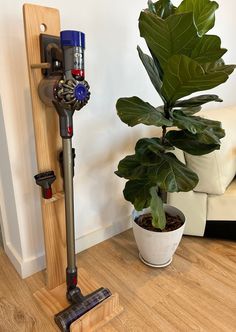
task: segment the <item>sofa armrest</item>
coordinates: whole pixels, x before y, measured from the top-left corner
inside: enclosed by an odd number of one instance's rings
[[[221,141],[221,149],[202,156],[193,156],[186,153],[185,154],[186,163],[188,167],[198,174],[199,178],[199,182],[193,191],[204,192],[210,194],[223,194],[235,175],[236,171],[236,107],[222,109],[218,109],[203,111],[200,115],[213,120],[217,120],[222,122],[222,127],[225,129],[226,135]]]
[[[187,192],[169,193],[167,197],[167,203],[178,208],[184,213],[186,220],[185,228],[184,233],[186,235],[203,236],[205,230],[207,215],[207,194],[203,193],[198,193],[191,191]]]

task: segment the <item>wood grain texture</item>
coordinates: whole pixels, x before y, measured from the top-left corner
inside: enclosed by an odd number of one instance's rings
[[[188,332],[192,331],[211,332],[236,332],[236,242],[190,237],[184,237],[170,266],[162,269],[157,269],[146,266],[138,259],[138,251],[131,231],[127,231],[78,254],[79,274],[83,267],[95,281],[92,287],[96,288],[97,284],[107,287],[114,293],[118,292],[120,299],[120,304],[124,307],[124,311],[110,322],[97,330],[100,332]],[[0,255],[0,264],[5,267],[0,271],[0,304],[3,297],[14,307],[10,313],[0,311],[0,332],[17,332],[14,311],[20,310],[23,317],[20,330],[29,332],[58,331],[53,324],[36,304],[32,294],[44,286],[44,273],[40,272],[25,280],[21,280],[14,270],[3,252]],[[5,302],[2,303],[1,308],[5,308]],[[65,301],[64,297],[58,303]],[[34,324],[32,329],[32,320]]]
[[[79,319],[72,323],[70,327],[70,332],[92,332],[96,331],[100,329],[109,322],[116,317],[123,311],[123,306],[122,308],[119,304],[119,297],[117,293],[115,293],[100,304],[84,315]]]
[[[40,331],[55,332],[56,330],[53,323],[49,320],[47,318],[36,302],[26,282],[20,279],[17,273],[2,249],[0,249],[0,325],[0,332],[27,332]],[[41,272],[35,279],[37,286],[42,283],[43,275]]]
[[[62,148],[61,139],[59,133],[59,121],[54,107],[46,107],[41,101],[38,95],[38,86],[42,78],[41,70],[30,67],[41,62],[40,55],[39,35],[41,34],[40,25],[44,24],[46,28],[45,33],[57,36],[60,34],[60,19],[58,10],[51,8],[28,4],[25,4],[23,8],[26,44],[31,95],[32,101],[32,108],[34,124],[36,147],[38,170],[39,173],[44,171],[53,170],[57,177],[56,181],[52,185],[54,196],[49,202],[44,202],[47,200],[41,199],[43,222],[47,272],[47,279],[46,283],[48,288],[51,289],[59,285],[65,281],[66,255],[65,225],[64,198],[62,194],[63,186],[58,159],[59,152]]]

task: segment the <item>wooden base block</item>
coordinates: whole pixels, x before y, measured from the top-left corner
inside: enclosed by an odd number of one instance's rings
[[[98,305],[71,324],[70,328],[70,332],[91,332],[96,330],[100,328],[105,324],[118,315],[123,311],[123,307],[119,303],[119,295],[116,293],[111,296]],[[65,297],[66,291],[66,285],[65,283],[51,290],[43,288],[33,294],[39,304],[47,315],[53,320],[54,315],[69,306],[69,304]],[[79,272],[78,285],[84,295],[88,294],[101,287],[88,275],[84,269],[80,269]]]

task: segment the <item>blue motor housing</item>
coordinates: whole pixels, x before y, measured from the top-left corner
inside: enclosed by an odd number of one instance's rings
[[[61,41],[61,47],[76,47],[74,46],[82,47],[84,50],[85,48],[85,35],[83,32],[72,30],[63,30],[65,31],[61,31],[60,35]]]

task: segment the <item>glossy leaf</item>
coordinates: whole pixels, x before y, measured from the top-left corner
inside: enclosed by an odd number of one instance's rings
[[[177,107],[195,107],[200,106],[206,103],[214,101],[217,102],[222,102],[222,98],[221,100],[217,95],[210,94],[206,94],[208,95],[202,95],[188,99],[184,100],[179,100],[175,102],[174,106]]]
[[[196,42],[195,46],[189,56],[194,60],[200,63],[204,63],[217,61],[219,59],[227,52],[227,50],[223,48],[221,48],[221,40],[218,36],[212,35],[205,35]]]
[[[156,11],[154,3],[153,4],[152,0],[148,0],[148,10],[152,13],[156,14]]]
[[[149,179],[156,183],[161,189],[167,192],[172,192],[187,191],[191,190],[195,187],[198,182],[198,178],[196,174],[189,169],[188,169],[186,165],[179,161],[173,153],[167,152],[169,153],[162,153],[160,158],[155,160],[150,159],[149,163],[150,169],[149,167],[148,175]]]
[[[207,72],[223,72],[229,75],[233,72],[236,67],[236,65],[225,65],[223,59],[219,59],[218,61],[210,63],[202,64],[203,69]]]
[[[122,177],[128,179],[138,179],[144,177],[146,173],[146,169],[140,163],[137,159],[135,155],[129,155],[127,156],[119,162],[118,166],[118,170],[114,173],[120,177]]]
[[[164,76],[163,70],[161,66],[159,61],[150,48],[149,49],[150,53],[153,59],[155,65],[158,70],[159,76],[161,80],[162,82],[163,80],[163,74]]]
[[[195,106],[197,107],[185,107],[177,109],[180,110],[183,114],[187,116],[191,116],[197,113],[201,110],[201,107],[199,106]],[[177,110],[173,109],[172,113]]]
[[[143,138],[141,139],[136,143],[135,150],[137,160],[143,165],[148,166],[150,165],[150,161],[151,159],[151,164],[155,163],[159,163],[163,153],[167,150],[174,150],[173,146],[168,143],[166,140],[164,144],[163,144],[160,138],[154,138]]]
[[[163,97],[161,93],[162,82],[160,78],[158,70],[155,64],[153,59],[149,56],[143,53],[140,47],[138,46],[137,48],[139,56],[144,66],[153,85],[160,96],[162,99]]]
[[[194,20],[198,30],[199,35],[201,36],[211,29],[214,25],[215,21],[215,12],[218,7],[218,5],[215,1],[205,0],[183,0],[180,5],[176,10],[178,13],[189,12],[193,12],[194,16]]]
[[[166,68],[163,82],[162,91],[163,95],[170,105],[174,105],[177,100],[194,92],[203,90],[207,90],[217,86],[223,83],[228,79],[228,75],[223,72],[205,72],[199,63],[193,60],[188,57],[181,55],[176,55],[171,57]]]
[[[146,179],[141,179],[143,180],[128,180],[126,184],[123,192],[125,199],[131,202],[134,206],[137,211],[140,211],[145,208],[150,206],[151,197],[150,192],[150,188],[156,185]]]
[[[215,128],[210,128],[199,134],[192,134],[187,130],[183,130],[177,131],[173,130],[167,133],[167,139],[176,147],[190,154],[195,155],[202,155],[207,154],[215,150],[220,149],[220,138],[224,137],[224,133],[223,129]]]
[[[140,14],[139,23],[140,35],[145,38],[148,46],[151,50],[160,63],[160,65],[164,71],[168,60],[172,55],[176,54],[180,54],[189,55],[194,47],[199,38],[197,34],[197,31],[193,21],[193,14],[191,13],[177,14],[169,16],[166,20],[164,20],[153,14],[149,12],[143,12]]]
[[[172,125],[172,121],[169,120],[164,117],[163,113],[158,110],[158,108],[154,108],[153,106],[137,97],[131,97],[129,98],[122,98],[118,99],[116,106],[118,115],[122,121],[132,127],[138,124],[152,125],[157,126],[161,126],[165,125],[168,126]]]
[[[136,143],[135,150],[136,154],[138,155],[142,155],[146,153],[147,151],[148,150],[157,152],[157,153],[166,151],[165,150],[165,148],[162,143],[160,138],[155,137],[153,138],[143,138],[137,141],[139,142]]]
[[[221,122],[207,119],[197,116],[189,116],[185,114],[180,110],[174,110],[173,115],[174,125],[181,129],[186,129],[192,133],[194,134],[203,132],[205,130],[209,128],[214,128],[218,127],[221,128]]]
[[[172,3],[170,0],[158,0],[154,5],[155,9],[155,13],[160,17],[163,19],[165,19],[171,15],[175,13],[176,8]]]
[[[166,218],[163,203],[160,197],[158,196],[156,187],[152,187],[150,190],[151,198],[150,205],[152,217],[152,223],[153,227],[158,228],[162,230],[165,228],[166,224]]]

